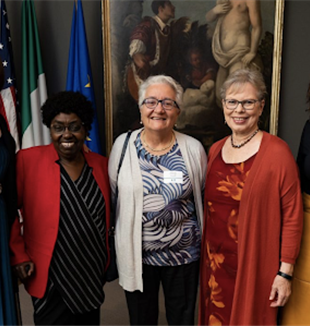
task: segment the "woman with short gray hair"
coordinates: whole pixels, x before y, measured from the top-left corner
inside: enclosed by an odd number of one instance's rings
[[[203,213],[202,198],[207,161],[204,149],[196,139],[172,130],[179,116],[183,91],[180,85],[170,77],[161,75],[149,77],[140,87],[139,100],[142,128],[132,132],[119,175],[117,170],[127,134],[120,135],[114,143],[109,160],[109,173],[113,199],[118,186],[118,196],[116,214],[116,250],[120,284],[125,290],[131,325],[156,325],[158,321],[158,295],[160,284],[162,284],[165,298],[166,314],[169,325],[193,325],[198,282],[202,220]]]
[[[277,308],[285,305],[290,295],[291,289],[290,282],[299,250],[302,227],[302,206],[298,172],[292,153],[284,141],[259,129],[259,120],[264,108],[266,90],[261,73],[247,70],[240,70],[231,74],[224,84],[221,93],[225,120],[233,134],[213,144],[209,153],[204,204],[205,214],[204,237],[202,241],[199,324],[204,325],[277,325]]]

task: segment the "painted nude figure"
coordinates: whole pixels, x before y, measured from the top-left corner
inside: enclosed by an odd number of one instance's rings
[[[206,19],[209,24],[217,20],[212,42],[212,49],[214,57],[219,65],[216,82],[216,97],[219,101],[220,97],[219,91],[222,85],[230,73],[242,68],[247,68],[261,71],[263,67],[261,59],[257,54],[260,39],[262,32],[262,23],[260,7],[260,0],[217,0],[216,6],[206,14]]]

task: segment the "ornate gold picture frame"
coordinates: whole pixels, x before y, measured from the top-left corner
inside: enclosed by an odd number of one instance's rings
[[[126,77],[128,65],[130,61],[129,51],[130,37],[133,30],[144,16],[155,16],[151,11],[151,0],[101,0],[102,8],[102,27],[104,54],[104,91],[105,113],[106,143],[107,155],[110,151],[114,140],[122,132],[139,127],[139,113],[138,106],[126,86]],[[264,68],[264,75],[268,89],[269,97],[266,101],[266,105],[261,128],[266,130],[276,135],[278,130],[280,87],[284,11],[284,0],[260,0],[263,31],[260,42],[259,50],[263,58]],[[201,32],[207,26],[206,32],[209,33],[205,15],[216,4],[216,0],[170,0],[175,8],[175,22],[186,23],[181,33],[194,33],[194,29],[204,36]],[[222,127],[221,109],[209,110],[205,120],[215,122],[211,127],[195,126],[195,121],[183,126],[180,131],[190,134],[202,141],[206,149],[214,142],[229,132],[226,127]],[[170,52],[174,54],[173,63],[181,53],[186,60],[187,49],[174,47]],[[187,77],[185,71],[180,81],[185,91],[187,87],[184,83]],[[211,42],[205,45],[211,47]],[[204,119],[198,118],[199,122]]]

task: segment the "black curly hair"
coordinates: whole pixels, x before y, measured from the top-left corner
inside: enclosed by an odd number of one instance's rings
[[[93,121],[94,116],[94,112],[92,102],[88,100],[84,95],[78,92],[68,91],[63,91],[49,97],[46,101],[41,108],[42,116],[43,120],[43,124],[50,128],[52,120],[59,114],[62,113],[68,114],[73,113],[77,115],[81,120],[85,128],[87,135],[91,129],[91,125]]]

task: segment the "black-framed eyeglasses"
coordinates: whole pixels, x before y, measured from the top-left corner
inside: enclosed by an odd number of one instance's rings
[[[262,100],[254,99],[248,99],[241,101],[239,101],[235,99],[224,99],[224,102],[228,110],[235,110],[238,106],[240,103],[244,110],[253,110],[255,106],[256,102],[260,102]]]
[[[180,109],[180,108],[176,101],[171,99],[167,98],[160,100],[159,100],[155,98],[151,97],[143,100],[142,105],[144,104],[148,109],[155,109],[159,103],[161,103],[163,108],[168,111],[174,109],[172,108],[176,108]]]
[[[62,134],[65,133],[66,128],[71,133],[77,133],[81,132],[82,128],[84,124],[82,123],[75,123],[75,122],[68,125],[60,124],[61,123],[56,123],[52,125],[51,126],[52,131],[58,134]]]

